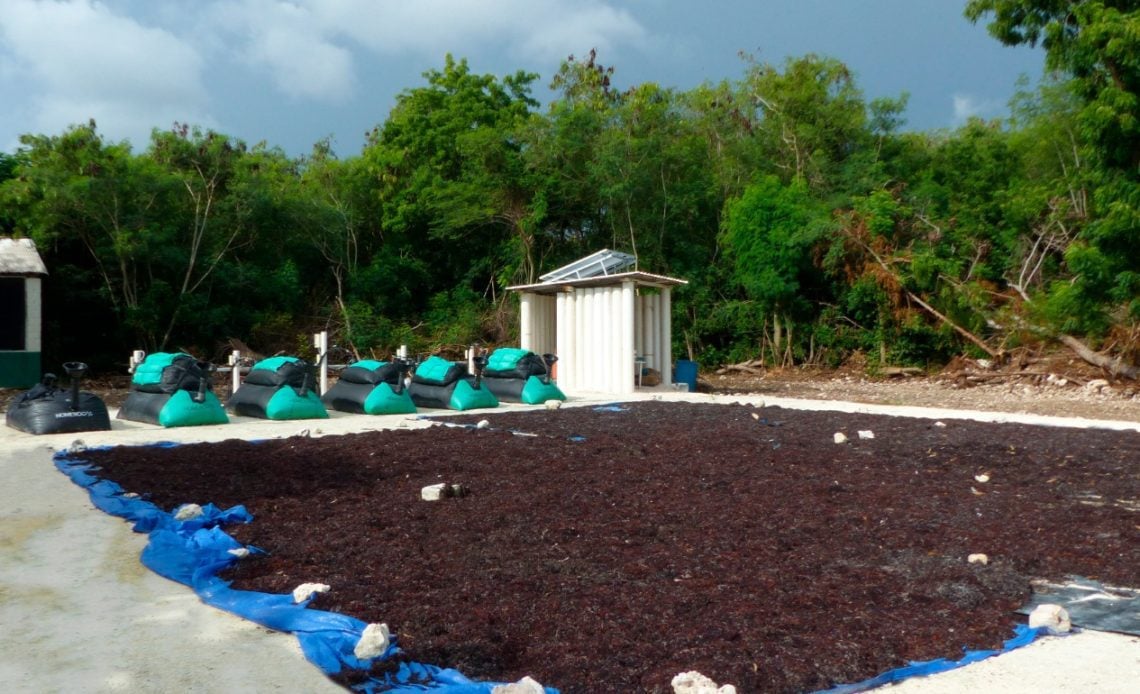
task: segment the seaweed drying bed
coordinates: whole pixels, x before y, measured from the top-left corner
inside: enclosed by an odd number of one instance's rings
[[[253,524],[226,528],[237,540],[268,550],[268,556],[244,560],[227,574],[237,588],[283,593],[306,581],[331,584],[311,605],[390,625],[410,659],[457,668],[472,677],[512,682],[526,675],[567,692],[630,691],[667,692],[672,675],[692,668],[743,691],[799,692],[858,681],[914,660],[961,657],[963,649],[998,649],[1022,617],[1012,613],[1029,599],[1029,579],[1079,575],[1119,585],[1140,585],[1138,433],[953,421],[941,426],[930,420],[717,405],[647,402],[604,408],[573,408],[488,415],[493,427],[401,430],[322,438],[110,449],[85,453],[102,475],[170,510],[183,503],[244,504],[255,516]],[[470,494],[434,503],[420,500],[421,487],[439,482],[462,484]],[[968,564],[971,553],[987,553],[989,564]],[[832,442],[837,431],[850,437],[845,445]],[[482,414],[451,418],[473,424]]]

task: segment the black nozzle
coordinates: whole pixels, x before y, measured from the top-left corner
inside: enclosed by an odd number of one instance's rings
[[[314,379],[314,375],[315,367],[307,362],[301,362],[305,364],[303,378],[302,382],[299,388],[294,390],[299,398],[304,398],[306,394],[312,387],[312,383]]]
[[[70,407],[72,411],[78,410],[79,388],[79,383],[82,376],[86,373],[88,366],[82,362],[67,362],[63,364],[63,369],[70,379],[71,390]]]
[[[404,357],[397,357],[393,360],[397,367],[397,381],[392,391],[398,395],[402,392],[405,386],[407,374],[416,367],[415,360]]]
[[[483,372],[486,367],[488,359],[485,355],[479,355],[472,358],[475,369],[475,380],[473,386],[476,389],[480,388]]]
[[[543,353],[542,358],[546,371],[544,376],[541,379],[544,384],[549,384],[553,376],[552,367],[558,361],[558,357],[551,353]]]
[[[208,362],[198,361],[197,365],[202,372],[197,391],[192,397],[193,402],[200,404],[205,402],[207,389],[208,390],[212,387],[212,375],[216,370],[217,367],[213,364]]]

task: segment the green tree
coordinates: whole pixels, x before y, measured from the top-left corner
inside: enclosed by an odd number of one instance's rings
[[[805,182],[798,180],[786,185],[774,176],[765,176],[749,186],[740,200],[729,202],[723,237],[726,258],[732,265],[732,277],[743,289],[745,296],[756,306],[756,315],[771,319],[771,333],[764,332],[763,338],[770,346],[774,362],[784,364],[792,363],[793,318],[803,318],[811,309],[807,299],[811,291],[811,250],[824,231],[820,208],[810,197]]]
[[[1072,77],[1072,88],[1082,104],[1076,116],[1081,143],[1089,149],[1094,185],[1091,218],[1064,253],[1074,277],[1068,286],[1057,284],[1051,289],[1066,299],[1050,299],[1047,305],[1064,308],[1081,307],[1077,315],[1052,311],[1052,322],[1064,332],[1075,332],[1099,338],[1114,329],[1119,335],[1118,357],[1128,353],[1134,359],[1140,350],[1135,337],[1140,319],[1140,260],[1134,251],[1140,235],[1140,5],[1133,1],[1113,0],[1052,1],[1038,0],[970,0],[965,15],[975,22],[988,16],[990,33],[1006,44],[1040,45],[1045,49],[1047,66]],[[1082,344],[1062,333],[1061,338],[1088,359],[1122,373],[1118,361],[1098,359]],[[1134,367],[1128,373],[1140,374]]]

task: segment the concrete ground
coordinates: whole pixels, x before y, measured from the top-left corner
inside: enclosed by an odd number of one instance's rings
[[[236,417],[227,425],[171,429],[115,420],[112,431],[34,437],[0,426],[0,635],[0,692],[142,692],[341,691],[304,659],[294,637],[270,631],[200,603],[190,589],[149,572],[137,559],[147,540],[122,521],[94,509],[85,492],[53,468],[51,454],[80,438],[88,445],[128,445],[171,440],[187,442],[291,436],[306,428],[314,437],[397,427],[428,427],[427,421],[404,416],[371,417],[333,413],[329,420],[274,422]],[[1087,631],[1070,636],[1044,639],[1022,649],[941,675],[912,679],[883,691],[932,694],[968,691],[1129,693],[1140,691],[1140,637]],[[947,419],[957,418],[1140,430],[1138,422],[1099,422],[1018,415],[864,405],[851,403],[764,398],[767,404],[806,409],[828,409]],[[758,401],[762,399],[646,391],[628,399],[654,398],[708,402]],[[610,395],[575,397],[571,404],[591,404],[615,399]]]

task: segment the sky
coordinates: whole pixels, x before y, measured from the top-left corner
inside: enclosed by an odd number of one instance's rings
[[[906,129],[955,128],[971,117],[1005,117],[1019,75],[1040,78],[1045,57],[1039,49],[1005,47],[962,16],[963,0],[443,0],[0,0],[0,152],[15,152],[21,133],[60,135],[70,125],[94,120],[107,141],[129,140],[137,152],[145,150],[152,128],[167,129],[177,122],[201,126],[256,144],[263,141],[297,157],[326,137],[340,156],[359,154],[369,130],[384,122],[400,91],[425,85],[424,71],[442,68],[446,53],[467,59],[473,73],[503,76],[521,69],[539,74],[533,95],[543,103],[554,97],[547,85],[563,59],[597,50],[597,62],[615,68],[614,83],[619,89],[647,82],[680,89],[744,76],[743,51],[761,61],[781,66],[787,58],[811,53],[841,59],[852,71],[867,100],[910,93]]]

